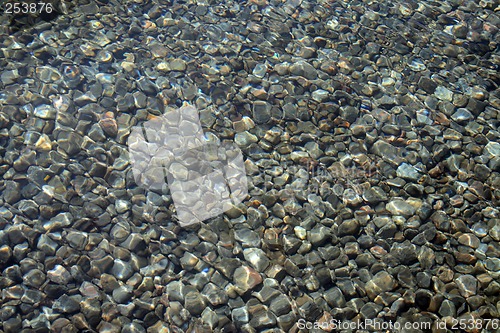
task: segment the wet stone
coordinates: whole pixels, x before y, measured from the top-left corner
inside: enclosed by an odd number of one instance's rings
[[[251,268],[247,266],[241,266],[235,270],[233,279],[236,287],[237,287],[240,294],[243,294],[252,289],[258,285],[262,282],[262,277],[258,272]]]
[[[492,272],[499,272],[500,270],[500,259],[498,258],[489,258],[485,260],[484,265],[486,269]]]
[[[267,66],[264,64],[257,64],[253,70],[252,74],[259,78],[263,78],[265,75],[267,71]]]
[[[235,230],[234,234],[235,238],[237,241],[241,242],[243,247],[252,247],[256,248],[260,247],[260,243],[261,244],[259,235],[254,231],[247,228],[241,228],[243,229],[239,229]]]
[[[438,311],[439,314],[444,317],[448,316],[452,317],[456,317],[456,308],[454,304],[454,303],[449,300],[444,300],[441,304],[441,305]]]
[[[480,239],[473,234],[467,233],[465,234],[463,234],[458,237],[458,241],[459,243],[472,248],[478,248],[480,244]]]
[[[402,163],[398,168],[396,171],[397,176],[406,179],[413,181],[416,181],[422,177],[422,176],[419,172],[415,167],[411,165],[406,163]]]
[[[248,323],[250,319],[250,316],[248,311],[246,307],[240,307],[232,310],[231,315],[231,317],[234,323],[238,325],[242,325]]]
[[[198,315],[202,313],[206,306],[205,301],[203,297],[199,292],[195,291],[190,291],[192,292],[188,292],[185,296],[184,305],[187,310],[193,315]]]
[[[291,309],[291,304],[289,300],[285,295],[281,294],[280,295],[273,299],[270,304],[269,308],[276,316],[280,316],[288,313]]]
[[[417,257],[416,246],[412,244],[408,241],[404,241],[403,243],[395,243],[391,248],[391,249],[390,253],[396,258],[403,264],[405,265],[409,265],[417,261]]]
[[[362,202],[362,198],[361,197],[357,192],[350,188],[347,189],[346,188],[343,194],[343,200],[346,204],[351,206],[355,206],[361,203]]]
[[[113,267],[111,269],[111,273],[118,279],[123,281],[128,279],[131,275],[132,277],[133,271],[131,265],[127,262],[124,261],[120,259],[116,259],[115,258]]]
[[[438,99],[451,102],[453,98],[453,92],[446,88],[442,86],[438,86],[435,91],[434,94]]]
[[[6,333],[13,333],[20,332],[22,328],[22,321],[20,317],[19,316],[17,317],[9,318],[3,322],[3,329],[4,329]]]
[[[241,147],[244,147],[249,146],[249,145],[258,141],[258,138],[254,135],[247,131],[243,131],[245,132],[237,133],[235,136],[235,143]]]
[[[261,329],[267,327],[274,327],[272,326],[276,324],[276,319],[275,315],[271,312],[267,311],[260,311],[252,316],[252,318],[250,322],[251,327],[256,327],[254,328]]]
[[[496,142],[490,142],[485,146],[484,151],[484,153],[490,158],[492,158],[500,156],[500,143]]]
[[[465,123],[473,119],[474,117],[471,112],[464,108],[458,108],[456,112],[451,115],[451,119],[459,123]]]
[[[56,114],[57,112],[55,108],[50,105],[40,105],[35,108],[33,112],[34,116],[35,116],[42,119],[54,119],[56,118]]]
[[[327,302],[331,307],[335,307],[340,308],[345,306],[346,302],[345,298],[341,290],[337,287],[334,287],[325,292],[323,296]]]
[[[169,66],[171,71],[185,71],[186,69],[186,64],[184,60],[180,59],[175,59],[171,61],[170,60]]]
[[[467,298],[476,295],[477,291],[477,281],[475,277],[471,275],[466,274],[458,277],[455,281],[456,284],[459,290],[461,295]]]
[[[21,198],[20,191],[20,184],[14,181],[6,181],[6,185],[4,190],[3,193],[3,198],[7,203],[12,204],[16,202]]]
[[[469,98],[469,101],[466,107],[470,112],[476,116],[477,116],[482,112],[483,112],[488,104],[489,103],[483,102],[485,101],[480,101],[474,98]]]
[[[268,103],[264,101],[255,101],[253,105],[253,120],[258,124],[263,124],[267,123],[270,120],[271,116],[271,105]]]
[[[45,273],[38,269],[33,269],[26,273],[23,277],[23,281],[25,285],[37,288],[41,286],[45,281],[46,275]]]
[[[269,266],[270,262],[268,258],[266,256],[265,252],[260,249],[254,248],[249,248],[244,250],[244,256],[247,261],[259,272],[264,272],[265,269]]]
[[[363,199],[368,202],[371,203],[377,203],[388,200],[386,193],[380,187],[376,186],[375,187],[371,187],[367,189],[363,192]]]
[[[354,219],[350,219],[342,222],[338,229],[338,236],[353,235],[357,235],[360,229],[360,225],[358,220]]]
[[[63,313],[73,313],[80,310],[80,305],[79,303],[81,299],[81,296],[77,295],[71,296],[65,295],[63,295],[60,297],[54,302],[53,309],[58,312]]]
[[[116,288],[112,291],[113,300],[114,299],[117,303],[122,304],[124,304],[128,302],[132,297],[133,293],[133,289],[132,286],[127,285],[123,285]]]
[[[369,281],[365,284],[366,291],[371,300],[373,299],[381,293],[386,291],[390,291],[397,287],[397,283],[395,279],[391,275],[386,272],[382,271],[379,272]]]
[[[72,279],[72,277],[68,270],[61,265],[56,265],[53,269],[48,271],[47,274],[47,278],[51,280],[53,282],[58,284],[65,285],[69,283]]]
[[[377,314],[381,311],[383,307],[380,305],[373,303],[368,303],[364,305],[363,305],[360,310],[360,314],[366,319],[372,319],[377,318]]]
[[[310,64],[304,61],[300,61],[290,66],[289,70],[292,75],[301,76],[305,77],[307,79],[312,80],[316,78],[317,76],[317,72],[315,68]]]
[[[434,93],[437,87],[437,84],[432,79],[425,77],[421,77],[418,83],[418,86],[426,92],[430,94]]]
[[[392,201],[391,201],[386,205],[386,209],[394,215],[401,215],[407,217],[409,217],[415,214],[416,210],[416,208],[411,205],[403,200],[397,199]]]
[[[146,329],[140,324],[136,322],[131,322],[131,323],[124,325],[122,329],[121,333],[146,333]]]
[[[321,89],[317,89],[319,90],[315,90],[311,95],[312,99],[320,103],[323,102],[328,99],[329,95],[329,92]]]
[[[184,286],[182,282],[178,281],[173,281],[166,285],[166,290],[170,301],[174,301],[183,302],[184,300]]]
[[[208,283],[205,287],[202,292],[202,295],[204,295],[206,299],[211,305],[216,306],[226,304],[228,300],[228,296],[218,287],[214,284],[212,283]]]

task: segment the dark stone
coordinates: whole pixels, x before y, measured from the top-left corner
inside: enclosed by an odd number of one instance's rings
[[[435,91],[437,87],[437,83],[433,80],[429,78],[425,77],[421,77],[418,83],[418,86],[422,89],[429,94],[433,94]]]

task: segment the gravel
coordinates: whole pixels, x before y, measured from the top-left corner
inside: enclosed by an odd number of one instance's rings
[[[500,156],[498,66],[499,17],[493,1],[429,3],[312,1],[186,2],[81,0],[54,3],[54,16],[1,14],[5,23],[0,28],[0,213],[0,332],[299,332],[299,320],[322,322],[370,319],[405,322],[434,322],[451,318],[499,318],[500,291]],[[233,141],[241,150],[247,174],[248,196],[224,213],[193,225],[181,225],[169,187],[145,188],[133,172],[128,140],[132,128],[187,104],[197,107],[206,140],[217,146]],[[181,181],[192,178],[191,169],[178,163],[171,172]],[[189,131],[192,121],[178,126]]]

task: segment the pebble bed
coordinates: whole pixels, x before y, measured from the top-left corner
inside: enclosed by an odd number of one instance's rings
[[[321,323],[375,319],[380,321],[432,323],[432,332],[446,332],[437,321],[500,318],[500,149],[499,0],[463,1],[311,1],[291,0],[211,1],[81,0],[68,4],[63,15],[13,30],[5,23],[0,30],[0,333],[38,332],[328,332],[332,329],[299,329],[299,320]],[[199,224],[179,227],[170,193],[136,186],[126,145],[131,128],[184,103],[196,106],[208,141],[236,143],[243,153],[249,184],[247,199],[219,216]]]

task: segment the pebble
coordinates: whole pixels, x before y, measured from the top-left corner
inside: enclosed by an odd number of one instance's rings
[[[80,305],[79,303],[82,297],[77,295],[73,296],[63,295],[60,297],[54,302],[53,309],[54,310],[58,312],[66,314],[73,313],[79,310],[80,310]]]
[[[329,96],[329,92],[321,89],[317,89],[319,90],[315,90],[311,95],[312,99],[320,103],[321,103],[327,100]]]
[[[437,85],[433,80],[427,77],[423,76],[422,76],[419,81],[418,84],[419,87],[429,94],[433,94],[436,91]]]
[[[72,277],[70,273],[69,273],[67,269],[60,265],[56,265],[53,269],[48,271],[47,274],[47,278],[51,280],[52,282],[63,285],[67,285],[72,279]]]
[[[191,291],[186,294],[184,298],[184,305],[187,310],[193,315],[200,315],[203,311],[205,308],[205,301],[202,295],[197,291]]]
[[[477,280],[474,276],[467,274],[458,277],[455,281],[461,295],[466,298],[476,295],[477,287]]]
[[[253,120],[258,124],[264,124],[268,122],[270,120],[271,116],[271,105],[268,103],[264,101],[255,101],[253,105]]]
[[[372,279],[367,282],[365,286],[368,297],[373,300],[377,296],[382,292],[391,291],[395,289],[397,285],[397,283],[393,276],[386,272],[382,271],[376,274]]]
[[[267,267],[269,266],[270,262],[270,260],[266,257],[265,252],[260,249],[254,248],[248,248],[243,251],[243,253],[246,261],[247,260],[257,271],[258,272],[264,272]]]
[[[409,217],[415,214],[416,210],[416,208],[407,202],[399,199],[400,200],[393,200],[389,202],[386,206],[386,209],[394,215],[401,215],[407,217]]]
[[[186,70],[187,67],[185,61],[181,59],[174,59],[170,61],[168,65],[169,69],[173,71],[178,71],[182,72]]]
[[[317,76],[317,72],[315,68],[309,63],[304,61],[299,61],[299,62],[292,64],[289,68],[290,74],[297,76],[302,76],[306,78],[307,79],[312,80],[316,78]]]
[[[453,92],[446,88],[442,86],[438,86],[435,91],[434,94],[438,99],[451,102],[453,98]]]
[[[500,156],[500,143],[496,142],[489,142],[484,148],[484,152],[486,153],[489,158],[494,158]]]
[[[259,142],[258,141],[258,137],[253,134],[247,131],[245,131],[240,133],[236,133],[235,138],[235,143],[241,147],[246,147],[253,143]]]
[[[451,117],[451,119],[459,123],[465,123],[473,119],[474,117],[471,112],[464,108],[459,108]]]
[[[263,280],[261,276],[258,272],[251,268],[247,266],[241,266],[236,269],[234,273],[234,277],[233,279],[238,292],[241,295],[254,288],[261,283]]]
[[[360,229],[360,225],[358,221],[355,219],[350,219],[343,222],[339,226],[338,230],[338,234],[339,236],[350,235],[357,235]]]
[[[120,259],[115,259],[113,265],[111,269],[111,273],[118,279],[123,281],[127,280],[131,275],[132,277],[133,271],[131,265],[127,262],[124,261]]]

